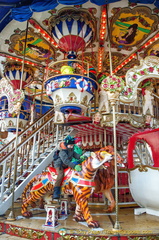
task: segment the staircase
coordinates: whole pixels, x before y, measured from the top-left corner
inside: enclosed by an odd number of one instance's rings
[[[40,173],[46,170],[46,167],[52,163],[53,155],[57,143],[60,141],[71,132],[71,128],[66,128],[65,126],[61,126],[54,124],[54,109],[51,109],[44,115],[39,119],[31,125],[27,127],[25,131],[22,132],[14,139],[3,148],[1,149],[0,154],[0,215],[4,214],[16,199],[20,197],[24,189],[27,184],[35,175]]]

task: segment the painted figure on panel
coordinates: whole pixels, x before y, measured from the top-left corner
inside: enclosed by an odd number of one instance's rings
[[[117,38],[118,43],[126,44],[130,44],[134,42],[135,38],[135,37],[137,33],[138,24],[133,24],[131,25],[127,28],[127,29],[125,34],[123,36],[123,32],[120,32],[119,36]]]
[[[51,61],[51,59],[55,57],[55,53],[54,50],[50,44],[44,39],[42,35],[36,33],[32,30],[30,30],[27,35],[27,39],[26,36],[26,31],[19,32],[18,34],[13,34],[10,39],[11,44],[10,45],[11,50],[18,54],[18,55],[24,55],[24,48],[26,57],[28,57],[37,61],[42,61],[46,60]],[[25,47],[25,40],[26,42],[26,50]]]
[[[112,17],[111,26],[111,32],[112,42],[118,45],[126,48],[129,46],[135,46],[149,35],[156,29],[157,29],[158,20],[157,16],[156,16],[152,14],[150,9],[146,7],[137,7],[133,9],[133,10],[129,8],[123,8],[117,12],[116,12],[114,8],[114,17]]]
[[[36,53],[37,57],[43,58],[47,58],[50,57],[51,53],[49,50],[50,49],[46,49],[40,46],[35,45],[31,44],[28,44],[27,47],[33,51],[35,55]]]
[[[154,56],[155,56],[159,57],[159,43],[156,43],[150,47],[147,52],[147,55]]]

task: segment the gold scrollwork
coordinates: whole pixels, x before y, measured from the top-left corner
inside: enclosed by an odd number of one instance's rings
[[[77,99],[76,95],[72,92],[68,95],[67,100],[65,100],[65,103],[79,103],[79,101],[77,101]]]
[[[30,229],[23,228],[17,227],[15,227],[11,225],[9,225],[9,228],[7,230],[8,233],[12,232],[13,233],[20,237],[26,237],[30,239],[40,239],[45,238],[43,239],[48,240],[48,236],[44,233],[46,232],[37,231]]]
[[[81,101],[81,104],[87,107],[88,105],[88,99],[87,95],[83,97]]]
[[[131,126],[136,127],[143,127],[144,125],[144,121],[143,116],[141,116],[137,117],[132,114],[131,114],[119,113],[121,114],[116,114],[116,124],[120,122],[126,122],[130,123]],[[103,119],[102,124],[104,126],[109,126],[109,127],[113,126],[113,117],[112,113],[111,113],[107,115],[103,115]]]
[[[58,95],[56,95],[55,98],[55,106],[59,104],[60,104],[64,103],[62,102],[62,98]]]
[[[142,165],[140,165],[138,169],[140,172],[147,172],[148,170],[146,166]]]

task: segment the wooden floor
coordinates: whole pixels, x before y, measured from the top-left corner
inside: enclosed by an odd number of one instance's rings
[[[59,229],[64,228],[67,234],[78,234],[87,235],[89,234],[94,235],[107,236],[119,234],[121,236],[138,236],[143,235],[147,236],[152,235],[159,235],[159,217],[151,215],[145,214],[138,215],[134,215],[134,211],[135,207],[128,207],[130,208],[125,207],[119,208],[119,213],[117,218],[115,213],[110,214],[108,215],[105,211],[104,206],[90,206],[90,209],[93,216],[94,220],[98,220],[100,224],[100,228],[94,229],[89,229],[85,223],[78,223],[73,220],[73,216],[74,212],[70,210],[70,213],[66,219],[62,218],[58,220],[59,226],[53,228],[44,226],[45,222],[46,215],[46,211],[43,209],[37,209],[39,208],[32,209],[33,217],[29,219],[26,219],[22,217],[20,212],[21,208],[21,204],[22,203],[18,202],[14,205],[15,209],[15,213],[16,221],[8,221],[7,218],[9,216],[10,210],[7,211],[5,216],[0,216],[0,224],[11,224],[20,228],[25,228],[43,230],[59,233]],[[114,224],[118,222],[121,229],[117,231],[114,230]],[[0,235],[0,239],[3,239]]]

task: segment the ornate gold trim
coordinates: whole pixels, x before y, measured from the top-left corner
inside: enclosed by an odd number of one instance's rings
[[[55,106],[60,105],[58,104],[63,104],[62,98],[60,96],[56,94],[55,97]]]
[[[147,169],[151,169],[154,170],[159,171],[159,167],[154,167],[147,165],[136,165],[135,167],[127,170],[129,172],[130,172],[138,168],[139,171],[142,172],[146,172],[149,170]]]
[[[9,226],[8,230],[7,228],[7,233],[10,233],[11,232],[20,237],[22,237],[32,239],[40,239],[45,238],[43,239],[48,240],[48,237],[45,232],[38,231],[31,229],[22,228],[10,225]]]
[[[132,114],[121,113],[117,113],[115,116],[116,120],[116,125],[120,122],[127,122],[134,127],[139,128],[144,127],[144,117],[142,116],[135,116]],[[107,114],[103,115],[102,121],[101,124],[102,128],[104,126],[113,127],[113,114],[111,113],[109,114]]]
[[[79,103],[79,101],[77,101],[77,99],[76,95],[72,92],[67,96],[67,100],[65,100],[65,103]]]
[[[81,104],[87,107],[88,107],[88,96],[87,95],[83,97],[81,101]]]

